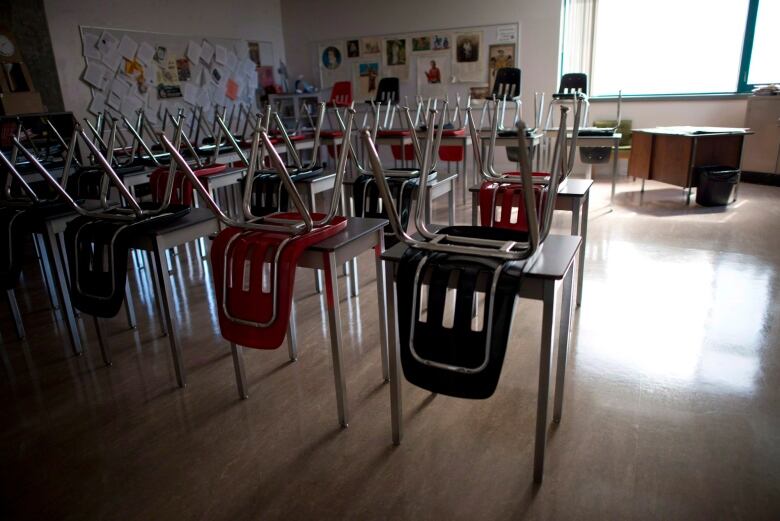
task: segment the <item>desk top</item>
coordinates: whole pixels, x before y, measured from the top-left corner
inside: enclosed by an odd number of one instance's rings
[[[346,228],[335,235],[328,238],[308,248],[308,250],[329,252],[334,251],[355,240],[384,228],[389,222],[385,219],[351,217],[347,219],[347,224]]]
[[[543,244],[539,253],[534,263],[525,275],[530,278],[546,280],[562,280],[571,265],[581,243],[581,238],[577,236],[549,235]],[[405,243],[399,243],[383,253],[382,259],[391,262],[398,262],[408,247]],[[430,228],[443,228],[439,226]]]
[[[750,129],[742,128],[718,127],[673,126],[668,127],[658,127],[643,129],[637,129],[632,132],[639,133],[659,134],[688,137],[703,137],[729,135],[741,135],[754,134]]]
[[[457,177],[457,174],[451,173],[451,174],[439,172],[436,178],[428,180],[428,186],[431,187],[439,184],[445,182],[451,181]],[[354,185],[356,178],[351,176],[345,176],[344,181],[344,185]]]
[[[594,182],[592,179],[587,179],[567,178],[559,187],[558,196],[569,197],[582,197],[588,193]],[[469,189],[470,192],[475,193],[479,192],[481,187],[481,183],[471,186]]]

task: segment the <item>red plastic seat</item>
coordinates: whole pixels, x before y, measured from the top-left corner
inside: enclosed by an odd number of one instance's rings
[[[191,206],[193,202],[193,187],[191,183],[181,171],[177,171],[174,178],[173,190],[170,203]],[[169,171],[169,167],[161,167],[154,170],[150,176],[150,185],[153,201],[157,202],[161,202],[164,197]],[[224,164],[210,165],[200,168],[194,169],[194,173],[200,178],[205,178],[223,171],[228,167]]]
[[[338,107],[346,107],[350,106],[353,100],[352,93],[352,85],[350,81],[341,81],[333,84],[331,94],[328,105]]]
[[[525,204],[523,198],[522,186],[515,184],[507,184],[485,181],[480,188],[479,197],[480,217],[482,226],[494,227],[522,231],[529,231],[525,212]],[[542,185],[534,185],[534,195],[538,217],[540,218],[544,209],[544,202],[546,191],[546,187]],[[513,214],[516,210],[516,216],[513,223]],[[511,173],[510,175],[519,175],[519,173]],[[533,175],[541,175],[537,173]]]
[[[327,138],[331,139],[335,138],[339,138],[343,136],[343,132],[338,130],[322,130],[320,133],[321,138]]]
[[[440,160],[448,162],[462,162],[464,158],[464,151],[463,147],[459,146],[451,145],[444,145],[439,147],[439,156]]]
[[[403,137],[410,136],[410,132],[408,130],[394,129],[389,130],[379,130],[377,133],[377,137]]]
[[[288,326],[298,258],[309,247],[337,233],[346,227],[347,221],[345,217],[336,216],[329,224],[290,239],[281,252],[274,277],[273,259],[280,244],[291,236],[281,232],[253,231],[237,228],[227,228],[221,231],[214,241],[211,251],[221,333],[225,339],[241,346],[259,349],[276,349],[283,343]],[[298,213],[281,213],[274,216],[280,218],[301,219]],[[324,218],[325,214],[312,213],[312,219],[317,220]],[[274,317],[274,297],[276,297],[276,313]],[[238,321],[254,323],[247,324]]]
[[[392,145],[391,148],[394,160],[410,160],[414,159],[415,155],[413,144],[408,144],[404,146],[403,155],[400,145]]]
[[[442,137],[456,137],[465,135],[465,129],[444,129],[442,132]]]

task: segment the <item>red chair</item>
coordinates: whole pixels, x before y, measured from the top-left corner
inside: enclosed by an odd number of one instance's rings
[[[349,107],[353,101],[352,90],[352,85],[350,81],[340,81],[342,82],[337,82],[333,85],[330,98],[327,105],[334,107]]]
[[[192,206],[193,202],[193,185],[186,177],[182,170],[177,170],[174,179],[173,191],[171,195],[171,204],[178,204]],[[150,184],[152,199],[156,202],[162,202],[165,195],[169,172],[169,167],[159,167],[152,172],[150,176]],[[214,175],[223,171],[228,167],[224,164],[203,166],[194,170],[199,179],[206,179],[210,176]]]

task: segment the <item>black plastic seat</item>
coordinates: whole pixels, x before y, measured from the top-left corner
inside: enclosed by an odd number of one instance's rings
[[[573,99],[577,93],[587,94],[588,90],[587,85],[587,74],[583,73],[567,73],[562,76],[558,92],[553,94],[553,99]]]
[[[388,104],[397,103],[400,98],[400,83],[398,78],[392,77],[387,77],[381,79],[378,85],[376,95],[374,101],[376,103]]]
[[[499,100],[505,98],[509,100],[521,96],[521,70],[518,68],[501,68],[497,70],[495,82],[491,94]]]

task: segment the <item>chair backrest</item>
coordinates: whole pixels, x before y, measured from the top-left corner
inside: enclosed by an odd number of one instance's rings
[[[381,79],[377,88],[377,93],[374,101],[377,103],[389,104],[397,103],[400,98],[400,86],[399,79],[395,77],[388,77]]]
[[[512,99],[521,95],[521,70],[518,68],[501,68],[497,71],[495,81],[491,95],[495,96],[498,99]]]
[[[342,107],[349,107],[353,100],[352,91],[352,85],[350,81],[343,81],[334,83],[328,105]]]
[[[583,73],[566,73],[561,78],[558,94],[559,94],[580,92],[587,95],[587,74]]]
[[[619,145],[621,147],[626,147],[631,146],[632,138],[632,120],[625,120],[621,119],[620,124],[615,120],[595,120],[593,126],[599,128],[615,128],[617,125],[617,130],[621,135],[621,139]]]

